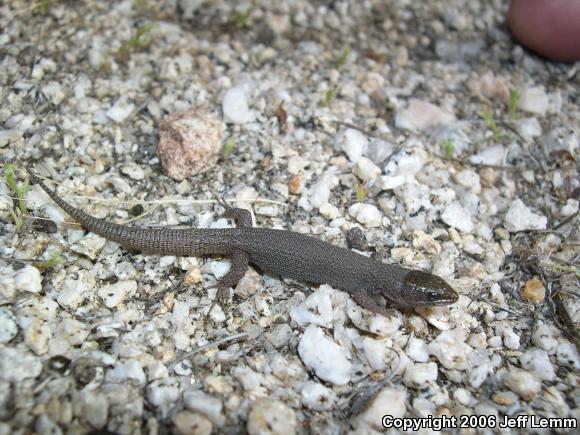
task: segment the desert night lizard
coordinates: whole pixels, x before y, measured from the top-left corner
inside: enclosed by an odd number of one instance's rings
[[[376,313],[385,314],[388,306],[407,308],[453,304],[458,298],[458,294],[442,278],[429,273],[382,262],[347,249],[339,247],[310,236],[290,231],[253,227],[250,212],[242,209],[227,207],[224,216],[235,220],[236,228],[206,229],[142,228],[117,224],[93,217],[66,202],[29,169],[30,181],[38,185],[63,209],[86,229],[131,250],[136,250],[151,254],[184,256],[221,255],[232,257],[232,266],[229,272],[218,281],[216,300],[223,304],[229,299],[229,288],[235,286],[251,264],[284,277],[307,283],[328,284],[335,288],[348,292],[359,305]],[[377,302],[381,295],[384,299]]]

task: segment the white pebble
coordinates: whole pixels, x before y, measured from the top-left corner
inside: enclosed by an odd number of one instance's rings
[[[459,328],[452,330],[444,331],[433,341],[428,346],[429,352],[437,358],[445,368],[455,370],[465,370],[469,368],[468,360],[468,356],[472,351],[471,347],[464,342],[467,337],[465,331]]]
[[[359,203],[355,203],[348,209],[349,213],[356,221],[365,226],[370,228],[379,227],[381,226],[382,215],[376,206],[371,204]]]
[[[231,264],[230,260],[211,260],[209,264],[211,271],[215,278],[219,280],[228,273],[231,268]]]
[[[443,222],[452,227],[464,233],[470,233],[474,230],[474,225],[471,219],[469,212],[462,207],[458,202],[453,202],[447,206],[441,215]]]
[[[179,399],[179,394],[180,392],[178,386],[173,383],[168,377],[167,379],[150,383],[147,388],[146,396],[149,403],[164,417],[166,417]]]
[[[288,383],[294,384],[295,381],[299,379],[305,379],[308,377],[307,372],[304,366],[298,358],[294,357],[289,358],[280,353],[270,353],[270,364],[271,373],[277,378],[288,385]],[[296,391],[300,389],[295,386]]]
[[[409,181],[407,177],[401,174],[395,175],[388,175],[381,177],[380,182],[380,188],[383,190],[392,190],[398,187],[403,185]]]
[[[437,363],[430,362],[428,363],[410,363],[407,367],[403,379],[404,384],[413,388],[424,388],[429,383],[436,382],[438,375]]]
[[[234,377],[238,380],[245,390],[249,391],[258,392],[263,391],[262,383],[265,382],[263,374],[255,372],[255,371],[248,367],[239,366],[232,369],[232,373]]]
[[[347,129],[339,132],[335,139],[334,146],[336,150],[345,152],[349,160],[354,163],[358,161],[364,154],[368,145],[368,141],[365,135],[357,129]]]
[[[564,342],[559,344],[556,350],[556,354],[557,360],[559,365],[569,367],[576,370],[580,369],[580,363],[578,353],[573,345],[569,343]]]
[[[548,386],[545,390],[543,397],[554,409],[559,417],[570,416],[570,408],[566,400],[568,399],[563,395],[566,394],[559,390],[557,386]],[[573,414],[578,420],[578,408],[574,408]]]
[[[368,331],[380,337],[390,337],[394,335],[400,328],[402,324],[402,319],[399,312],[394,312],[393,315],[386,317],[382,315],[376,314],[369,319],[368,326]],[[349,312],[349,317],[351,317]]]
[[[200,414],[187,411],[182,411],[175,414],[172,418],[172,422],[174,426],[175,430],[178,435],[211,435],[213,428],[211,422]]]
[[[573,215],[577,213],[579,208],[579,201],[575,199],[569,198],[571,199],[568,199],[565,205],[561,208],[560,213],[562,217],[568,217]]]
[[[44,354],[48,349],[49,340],[52,336],[52,330],[50,329],[48,324],[42,322],[37,319],[31,319],[26,321],[27,325],[24,325],[21,317],[21,323],[20,325],[23,330],[24,342],[28,348],[38,355]]]
[[[384,342],[380,341],[374,339],[369,337],[364,337],[362,343],[362,351],[370,366],[373,370],[378,372],[383,371],[388,367],[388,363],[387,358],[392,355],[390,349],[386,347]]]
[[[167,255],[159,258],[158,265],[159,269],[166,269],[173,265],[176,260],[176,256]]]
[[[252,269],[249,269],[245,274],[238,282],[234,290],[235,294],[245,299],[246,299],[257,293],[262,287],[262,276]]]
[[[71,346],[79,346],[83,344],[90,333],[87,329],[87,325],[75,319],[69,318],[63,318],[58,324],[55,331],[55,335],[66,340]]]
[[[534,344],[544,350],[549,354],[555,353],[558,345],[558,341],[554,338],[550,329],[544,322],[538,322],[538,326],[534,332],[532,339]]]
[[[50,99],[51,103],[55,105],[59,105],[63,101],[66,96],[65,88],[59,82],[51,81],[42,87],[42,92]]]
[[[335,206],[328,203],[326,203],[319,207],[319,211],[322,216],[328,220],[333,220],[339,217],[340,213],[339,209]]]
[[[519,349],[520,345],[520,337],[511,327],[507,327],[502,330],[503,341],[504,345],[508,348],[514,350]]]
[[[97,294],[104,302],[108,308],[112,308],[116,307],[129,297],[136,293],[137,289],[137,282],[133,280],[121,280],[114,284],[105,285],[97,290]]]
[[[31,77],[38,80],[42,79],[44,76],[46,71],[51,72],[56,72],[58,68],[54,60],[47,58],[40,58],[34,65],[31,73]]]
[[[473,235],[467,234],[462,237],[463,247],[464,251],[472,255],[481,255],[484,251],[482,246],[478,243]]]
[[[544,116],[547,111],[549,107],[549,99],[547,95],[543,86],[538,86],[534,87],[529,87],[522,91],[521,97],[519,103],[519,108],[524,111],[542,116]]]
[[[101,392],[88,389],[83,389],[74,393],[74,403],[76,408],[77,406],[83,417],[95,428],[103,428],[107,423],[109,407],[109,401],[106,395]]]
[[[278,216],[279,212],[279,209],[277,205],[269,204],[264,205],[260,204],[259,204],[255,206],[255,214],[258,215],[262,216],[273,217]]]
[[[471,334],[470,335],[467,341],[468,344],[473,347],[477,349],[485,349],[487,346],[486,336],[484,332],[480,332],[475,332]]]
[[[256,115],[250,109],[248,105],[248,98],[249,88],[246,84],[241,84],[229,89],[225,94],[222,105],[225,123],[244,124],[253,121]]]
[[[293,332],[291,328],[288,324],[284,323],[284,324],[274,326],[266,335],[270,343],[277,349],[286,346],[293,335]]]
[[[356,163],[354,167],[354,174],[360,179],[364,181],[372,180],[381,175],[381,169],[376,165],[369,159],[365,157],[361,157]]]
[[[520,358],[521,363],[523,368],[529,371],[533,371],[541,380],[552,381],[555,379],[555,372],[547,352],[541,349],[533,348],[526,351]]]
[[[15,285],[17,290],[30,292],[31,293],[39,293],[42,289],[42,278],[39,270],[32,265],[28,265],[16,271],[14,275],[14,279]]]
[[[488,225],[482,223],[478,223],[476,227],[476,234],[480,237],[487,241],[491,240],[493,236],[493,233],[491,229]]]
[[[273,435],[292,434],[296,432],[297,421],[295,413],[293,410],[283,403],[269,398],[259,398],[253,404],[247,418],[247,424],[246,428],[249,435]]]
[[[318,208],[329,203],[330,193],[331,189],[338,184],[338,180],[333,169],[329,169],[323,173],[316,183],[314,183],[308,191],[308,199],[310,203],[313,207]]]
[[[417,173],[422,170],[425,165],[425,160],[421,155],[414,153],[413,154],[401,153],[396,156],[388,162],[384,169],[386,174],[391,175],[399,174],[405,176],[408,181],[414,180]]]
[[[393,150],[393,145],[390,143],[378,138],[372,138],[367,147],[366,155],[376,164],[380,164],[388,157],[392,154]]]
[[[455,181],[460,185],[470,190],[475,193],[479,193],[481,190],[480,178],[478,173],[470,169],[466,169],[458,172],[454,177]]]
[[[436,405],[432,401],[434,397],[431,397],[430,399],[418,397],[413,399],[412,404],[412,408],[414,413],[418,416],[423,418],[427,416],[436,414]]]
[[[34,422],[34,433],[45,434],[58,435],[62,435],[63,433],[58,424],[53,421],[48,415],[44,414],[39,416],[38,416]]]
[[[450,329],[452,325],[450,320],[449,309],[447,306],[432,306],[430,307],[418,307],[414,310],[419,314],[430,324],[436,328],[441,331],[445,331]],[[440,275],[439,271],[440,267],[436,267],[437,263],[434,267],[433,273]]]
[[[424,341],[415,337],[412,337],[407,344],[406,353],[413,361],[423,363],[427,362],[429,358],[429,353],[427,345]]]
[[[200,390],[188,390],[183,393],[183,400],[186,408],[204,415],[209,419],[217,426],[222,426],[225,422],[225,418],[222,413],[223,405],[221,400],[206,393]]]
[[[158,361],[154,361],[147,365],[147,376],[149,381],[152,381],[167,378],[169,374],[167,366],[162,363]],[[158,347],[161,343],[161,340],[159,340]]]
[[[505,386],[518,395],[523,399],[527,401],[533,400],[541,390],[542,384],[540,380],[533,374],[524,370],[516,368],[506,374],[503,381]]]
[[[488,376],[490,368],[490,366],[487,362],[471,369],[468,376],[468,382],[472,387],[477,389],[484,383]]]
[[[90,272],[84,271],[80,271],[73,276],[67,277],[63,283],[61,291],[58,293],[57,298],[58,303],[63,306],[73,310],[79,307],[84,301],[96,284],[94,276]]]
[[[502,340],[500,336],[493,336],[489,338],[488,339],[488,346],[493,348],[497,348],[502,346]]]
[[[103,248],[107,241],[106,239],[93,233],[90,233],[85,236],[81,237],[80,239],[70,246],[70,249],[75,252],[84,255],[88,257],[92,260],[95,260]]]
[[[304,384],[300,391],[302,404],[307,408],[316,411],[327,411],[334,408],[336,397],[335,392],[319,383],[309,381]]]
[[[135,105],[126,99],[122,98],[117,100],[113,106],[107,110],[106,115],[107,117],[117,123],[121,123],[127,119],[131,114],[135,108]]]
[[[495,421],[499,421],[499,414],[497,409],[497,405],[496,405],[489,401],[483,400],[476,404],[474,408],[475,415],[480,416],[491,416],[495,417]]]
[[[292,308],[290,312],[290,315],[293,320],[302,326],[306,326],[312,324],[324,327],[329,327],[332,325],[333,313],[331,301],[332,292],[334,292],[330,286],[326,285],[323,285],[299,305]]]
[[[4,130],[0,130],[0,148],[2,148],[12,141],[17,139],[22,136],[22,132],[20,130],[16,129],[8,129]]]
[[[474,164],[497,165],[504,165],[507,154],[507,151],[505,147],[501,145],[494,145],[489,147],[470,157],[470,162]]]
[[[466,406],[470,406],[472,398],[471,394],[468,389],[462,388],[458,388],[454,391],[453,396],[454,400],[455,400],[462,405]]]
[[[134,180],[143,180],[145,176],[145,173],[141,166],[133,162],[126,164],[121,167],[121,172],[129,177]]]
[[[146,384],[146,376],[143,369],[138,361],[134,359],[132,359],[125,362],[118,362],[114,368],[108,370],[106,377],[107,381],[114,383],[136,382],[137,384],[142,386]]]
[[[319,378],[337,385],[344,385],[349,382],[351,374],[351,363],[348,358],[346,350],[327,337],[325,335],[322,329],[316,326],[309,326],[305,331],[301,338],[298,348],[298,352],[304,364],[314,371]]]
[[[302,156],[298,155],[288,157],[287,166],[287,170],[290,174],[294,175],[298,175],[303,173],[305,168],[310,164],[310,161]]]
[[[401,418],[405,416],[406,412],[407,393],[405,389],[392,387],[386,387],[377,393],[367,404],[363,412],[356,417],[356,423],[365,427],[370,427],[376,430],[384,430],[381,424],[382,418],[388,409],[388,414],[394,418]],[[365,434],[368,431],[360,431]]]
[[[547,227],[547,217],[540,214],[534,214],[518,197],[510,206],[506,214],[505,214],[503,222],[506,229],[511,232],[515,232],[527,230],[545,230]]]
[[[532,117],[533,118],[526,118],[516,121],[516,128],[520,135],[529,140],[539,136],[542,134],[542,128],[540,124],[536,118]]]
[[[0,344],[8,343],[10,341],[16,336],[18,332],[18,328],[14,314],[7,308],[2,307],[0,310]]]

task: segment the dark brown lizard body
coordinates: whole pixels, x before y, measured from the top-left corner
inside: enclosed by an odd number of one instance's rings
[[[195,229],[141,228],[115,224],[89,215],[60,198],[55,191],[47,187],[33,172],[29,171],[31,182],[39,184],[58,205],[88,230],[128,248],[154,254],[186,256],[213,255],[232,256],[232,268],[218,283],[218,298],[222,301],[228,297],[229,291],[245,273],[249,263],[276,273],[281,276],[308,283],[327,284],[350,293],[361,306],[375,312],[384,313],[386,308],[378,304],[373,297],[381,296],[394,305],[404,307],[413,307],[452,304],[459,296],[444,280],[432,274],[383,263],[352,251],[322,241],[313,237],[290,231],[251,227],[251,217],[248,211],[235,208],[227,208],[225,216],[235,220],[237,228],[217,229]]]

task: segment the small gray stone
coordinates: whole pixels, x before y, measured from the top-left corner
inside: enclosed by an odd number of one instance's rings
[[[14,314],[7,308],[1,307],[0,310],[0,344],[4,344],[9,342],[16,336],[18,332],[18,328]]]
[[[0,348],[0,379],[12,382],[20,382],[23,380],[37,377],[42,371],[42,364],[39,358],[38,358],[29,352],[18,347],[7,347],[5,348]]]

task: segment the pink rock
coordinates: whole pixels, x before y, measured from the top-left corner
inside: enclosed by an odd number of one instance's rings
[[[441,124],[447,124],[453,121],[454,119],[453,115],[446,113],[437,106],[426,101],[414,99],[411,99],[407,108],[403,109],[396,115],[395,122],[397,127],[413,131],[421,130]]]
[[[489,72],[482,76],[473,78],[468,82],[468,86],[472,93],[489,97],[496,98],[502,101],[507,101],[510,95],[510,92],[507,85],[502,77],[496,77],[493,73]]]
[[[221,121],[211,114],[206,112],[183,111],[175,113],[165,118],[160,124],[158,131],[158,142],[156,151],[161,163],[163,171],[166,175],[179,181],[191,176],[205,171],[211,168],[218,160],[222,140]]]

